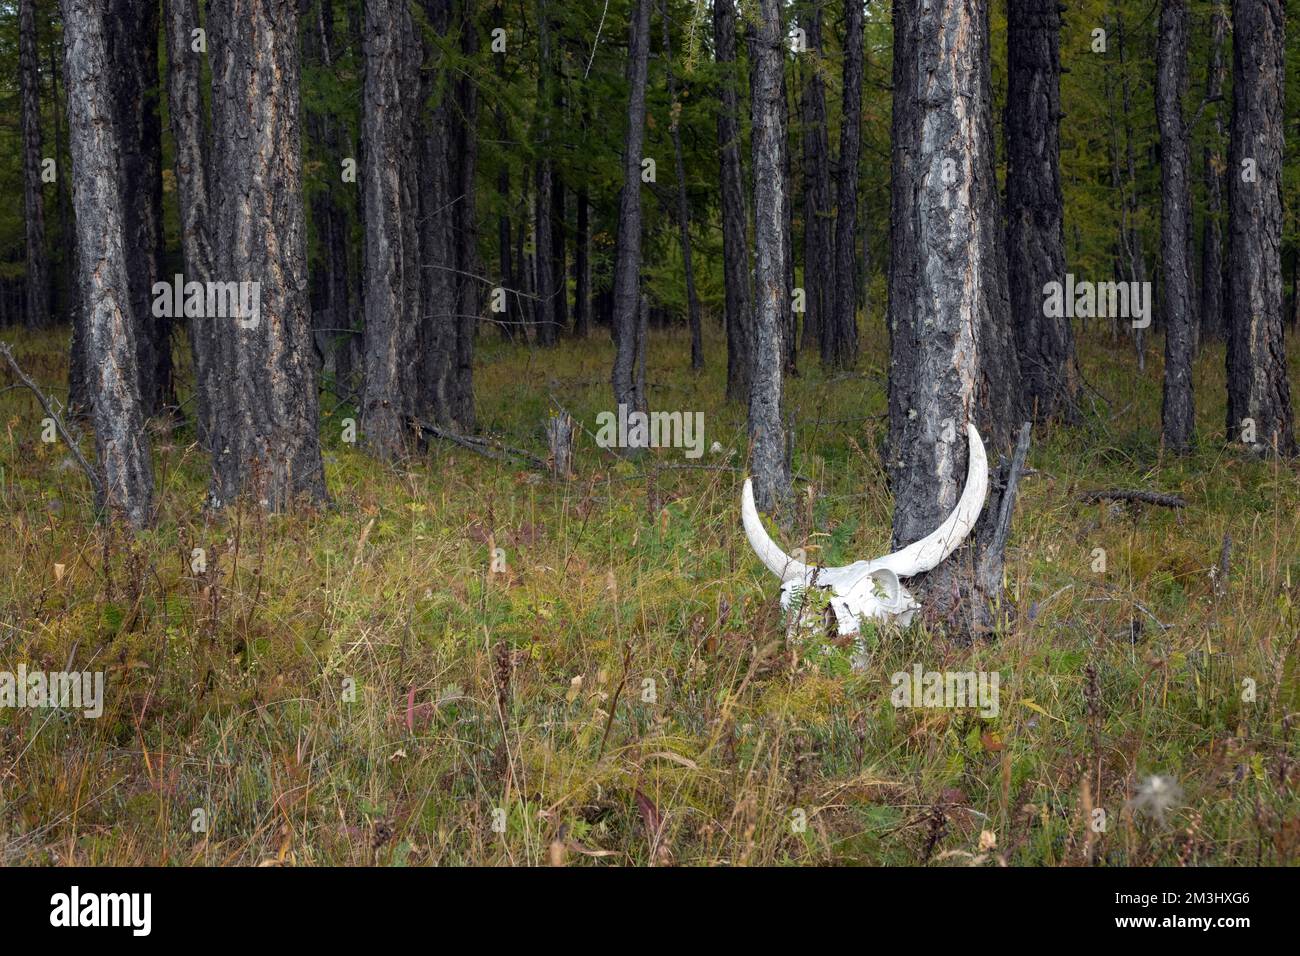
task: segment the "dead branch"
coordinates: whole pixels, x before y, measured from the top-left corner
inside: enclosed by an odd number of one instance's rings
[[[50,400],[17,363],[7,343],[0,342],[0,352],[21,384],[33,393],[44,410],[54,423],[57,430],[82,470],[86,473],[98,498],[102,498],[102,487],[98,475],[82,454],[78,443],[71,434]]]
[[[1113,490],[1097,490],[1085,492],[1079,496],[1079,500],[1090,503],[1094,503],[1103,500],[1135,501],[1172,508],[1186,507],[1187,502],[1179,496],[1142,490],[1111,489]]]

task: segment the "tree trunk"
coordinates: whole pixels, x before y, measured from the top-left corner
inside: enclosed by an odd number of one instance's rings
[[[1224,160],[1222,150],[1224,127],[1221,107],[1218,101],[1222,98],[1225,73],[1224,47],[1227,29],[1227,20],[1221,3],[1216,2],[1212,16],[1211,54],[1206,80],[1205,96],[1211,115],[1213,132],[1203,152],[1206,210],[1203,226],[1201,300],[1200,319],[1202,340],[1223,339],[1225,310],[1223,272],[1222,212],[1224,187]]]
[[[87,349],[93,373],[89,383],[100,485],[96,505],[138,529],[150,521],[153,475],[139,387],[135,330],[132,324],[118,165],[120,149],[106,35],[108,13],[105,0],[61,0],[64,34],[66,88],[77,91],[68,97],[69,128],[81,282],[87,317]]]
[[[60,234],[60,271],[64,281],[66,308],[71,329],[69,354],[68,403],[69,414],[74,417],[82,417],[88,414],[92,405],[87,349],[88,333],[80,279],[78,244],[71,204],[70,175],[58,175]],[[60,169],[69,170],[71,165],[64,165],[61,132],[62,123],[67,114],[58,97],[58,80],[65,70],[61,48],[51,41],[50,62],[56,112],[54,127],[56,140],[55,157]]]
[[[681,106],[677,96],[676,84],[672,66],[672,55],[668,13],[668,0],[663,0],[662,16],[663,55],[665,62],[670,108],[670,132],[674,150],[674,161],[677,184],[677,215],[688,307],[688,318],[691,335],[691,368],[700,370],[704,365],[701,325],[700,306],[695,283],[690,234],[689,203],[679,119]]]
[[[512,226],[507,204],[510,196],[510,176],[508,163],[503,160],[498,171],[497,180],[497,192],[501,210],[498,216],[498,251],[501,286],[505,291],[505,310],[496,316],[501,337],[513,342],[516,328],[522,321],[518,303],[518,289],[522,282],[522,277],[516,275],[513,267]],[[506,143],[508,136],[503,110],[498,106],[496,112],[498,124],[498,135],[501,142]]]
[[[835,281],[834,302],[823,328],[821,356],[824,367],[850,368],[857,359],[858,335],[856,322],[859,261],[857,254],[859,160],[861,143],[864,25],[862,0],[844,0],[845,38],[844,42],[843,99],[839,159],[837,173],[837,210],[835,224]]]
[[[1162,207],[1161,224],[1163,305],[1166,340],[1162,416],[1162,440],[1171,452],[1182,455],[1191,449],[1195,424],[1192,376],[1194,308],[1192,298],[1189,246],[1191,227],[1188,133],[1181,106],[1187,83],[1188,16],[1184,0],[1162,0],[1159,18],[1156,75],[1156,110],[1160,130]]]
[[[213,143],[237,144],[214,151],[212,174],[214,273],[221,281],[257,282],[260,307],[257,317],[214,318],[219,344],[220,405],[213,417],[214,474],[211,498],[221,507],[248,491],[267,508],[280,510],[301,494],[317,502],[327,498],[319,442],[319,400],[312,367],[300,151],[298,22],[296,6],[289,0],[212,0],[208,8],[213,84]]]
[[[1018,367],[1008,317],[1008,297],[995,176],[986,0],[940,0],[926,8],[899,0],[894,5],[892,253],[889,280],[890,369],[888,470],[895,499],[893,538],[896,549],[932,533],[954,508],[967,476],[966,422],[975,421],[994,448],[1007,446],[1018,411]],[[974,621],[959,611],[962,596],[976,597],[976,549],[969,545],[918,581],[914,591],[929,597],[937,615],[965,634]]]
[[[725,305],[724,318],[728,350],[726,395],[729,400],[747,400],[749,393],[751,298],[750,291],[750,266],[741,153],[742,139],[740,131],[736,66],[736,10],[731,0],[714,0],[715,54],[721,75],[717,121],[720,162],[721,208],[723,243]]]
[[[592,323],[591,278],[590,211],[588,188],[585,183],[578,189],[577,200],[575,251],[575,334],[582,339],[589,336]]]
[[[317,241],[308,264],[313,287],[312,320],[316,356],[321,372],[334,377],[345,394],[350,391],[350,356],[352,345],[352,266],[349,251],[351,232],[348,208],[355,196],[355,186],[341,181],[340,161],[351,150],[345,145],[338,118],[326,109],[306,112],[307,141],[315,148],[308,161],[323,167],[323,186],[318,185],[311,199],[311,218]],[[327,74],[335,70],[335,52],[351,40],[338,38],[332,0],[311,0],[303,42],[303,53],[307,66]]]
[[[420,371],[416,397],[423,416],[440,425],[456,426],[453,415],[458,362],[458,328],[459,298],[457,236],[457,200],[459,181],[454,154],[454,95],[441,49],[449,40],[452,13],[450,0],[424,0],[422,5],[435,38],[413,48],[409,56],[417,69],[423,57],[419,80],[410,81],[416,93],[405,107],[409,123],[414,125],[416,141],[410,162],[417,167],[412,209],[418,209],[418,238],[416,242],[419,277],[415,280],[421,294],[415,303],[419,333]],[[427,103],[437,104],[424,110],[418,105]]]
[[[1070,318],[1045,315],[1043,291],[1048,282],[1065,282],[1063,203],[1060,175],[1059,13],[1057,0],[1008,0],[1008,88],[1005,118],[1007,153],[1007,247],[1009,292],[1026,407],[1040,420],[1076,421],[1080,379]]]
[[[210,238],[208,182],[209,146],[200,85],[204,53],[194,50],[193,30],[201,28],[197,0],[166,0],[167,85],[170,123],[175,143],[175,171],[180,219],[180,240],[186,281],[205,283],[212,279],[213,255]],[[211,451],[211,416],[217,400],[214,359],[217,348],[214,322],[203,316],[190,316],[187,328],[195,379],[196,422],[200,443]]]
[[[1121,247],[1127,254],[1128,281],[1141,284],[1147,281],[1145,254],[1140,233],[1136,224],[1139,202],[1132,118],[1133,110],[1130,84],[1126,66],[1127,48],[1123,17],[1117,9],[1116,16],[1116,38],[1121,77],[1122,107],[1125,155],[1127,163],[1127,191],[1122,198],[1123,208],[1121,219]],[[1132,329],[1139,371],[1145,371],[1145,332],[1141,329]]]
[[[549,157],[550,113],[553,102],[549,13],[547,0],[537,0],[536,7],[538,38],[537,148],[538,156],[535,174],[534,218],[536,267],[535,271],[538,342],[543,345],[554,345],[558,340],[559,329],[557,323],[553,258],[552,197],[553,164]]]
[[[1281,262],[1282,222],[1284,23],[1280,0],[1237,0],[1233,8],[1233,97],[1228,197],[1229,209],[1228,287],[1229,319],[1227,362],[1228,392],[1227,432],[1231,441],[1240,441],[1252,421],[1255,441],[1249,443],[1257,452],[1293,455],[1297,452],[1283,339]]]
[[[786,110],[782,80],[784,52],[780,0],[758,0],[757,20],[750,31],[752,153],[755,199],[755,295],[751,359],[748,428],[755,502],[759,509],[768,511],[783,508],[791,492],[781,405],[786,321],[790,308],[787,283],[787,265],[790,255],[786,218],[787,171],[783,158]]]
[[[802,56],[805,63],[811,63],[804,86],[802,107],[803,131],[804,274],[805,308],[801,349],[821,349],[822,342],[833,327],[830,317],[833,310],[836,284],[835,271],[833,204],[824,85],[818,64],[823,55],[822,40],[823,0],[814,0],[800,17],[808,49]]]
[[[636,367],[638,354],[645,345],[640,340],[644,328],[638,317],[641,256],[641,167],[645,120],[648,59],[650,0],[634,0],[630,32],[628,67],[629,96],[623,158],[623,185],[620,195],[617,229],[612,330],[616,348],[612,379],[615,406],[626,406],[629,412],[647,410],[646,397],[638,382]]]
[[[407,226],[417,215],[410,187],[413,158],[408,151],[408,129],[417,101],[406,86],[414,41],[406,0],[366,0],[365,11],[363,139],[364,143],[362,179],[365,196],[365,230],[364,305],[365,377],[361,408],[362,431],[367,448],[378,457],[391,460],[406,454],[409,424],[414,412],[413,396],[404,385],[405,370],[416,348],[415,327],[408,322],[411,281],[419,282],[420,255],[408,242]],[[445,309],[451,304],[445,299],[429,302],[429,309]]]
[[[453,137],[452,165],[458,186],[454,207],[456,244],[455,280],[457,284],[457,313],[454,325],[455,343],[453,378],[448,387],[450,419],[463,431],[472,431],[476,423],[473,384],[473,362],[475,338],[483,299],[479,276],[484,270],[478,254],[478,228],[476,194],[478,93],[473,70],[459,70],[455,75],[456,110]],[[461,55],[472,63],[479,51],[478,33],[473,18],[476,5],[468,0],[460,5]]]
[[[110,14],[106,20],[109,58],[113,73],[113,92],[122,153],[119,158],[131,314],[136,326],[138,370],[146,415],[152,415],[174,400],[171,373],[170,336],[171,316],[154,317],[152,285],[161,279],[162,231],[161,127],[158,106],[158,55],[159,5],[151,0],[110,0]]]
[[[37,37],[34,9],[35,0],[19,0],[19,84],[20,88],[26,246],[26,324],[29,329],[42,329],[50,324],[49,285],[49,265],[45,239],[45,225],[42,180],[42,144]]]
[[[562,178],[553,165],[551,188],[552,192],[551,217],[552,286],[554,293],[555,316],[554,320],[557,336],[569,327],[569,311],[567,297],[567,227],[566,220],[567,196]]]

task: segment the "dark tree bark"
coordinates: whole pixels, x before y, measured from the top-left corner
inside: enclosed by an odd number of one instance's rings
[[[836,185],[835,256],[835,289],[833,306],[823,327],[821,354],[823,364],[828,367],[850,368],[856,360],[858,348],[856,316],[860,270],[857,252],[858,224],[858,185],[862,114],[862,90],[864,66],[864,28],[862,0],[844,0],[845,38],[844,42],[843,97],[840,146]]]
[[[555,314],[554,321],[558,334],[568,328],[569,314],[567,295],[567,224],[566,220],[567,204],[567,194],[562,177],[553,166],[552,177],[551,229],[552,275],[552,287],[554,291]]]
[[[483,298],[479,276],[484,272],[478,250],[478,225],[476,196],[478,91],[471,70],[457,70],[454,88],[457,106],[452,129],[452,167],[458,187],[454,205],[456,246],[455,278],[457,285],[457,312],[454,323],[455,343],[453,377],[448,389],[450,419],[464,431],[472,431],[476,422],[473,383],[473,363],[475,339]],[[473,18],[476,5],[470,0],[466,0],[459,5],[461,55],[471,63],[479,53],[478,32]]]
[[[575,248],[575,335],[585,339],[590,334],[592,321],[590,218],[590,205],[588,189],[585,183],[578,189],[577,202]]]
[[[1194,319],[1189,251],[1191,232],[1190,186],[1190,149],[1182,102],[1187,86],[1188,17],[1184,0],[1162,0],[1159,18],[1156,78],[1156,111],[1160,129],[1162,206],[1161,226],[1163,303],[1166,340],[1162,414],[1162,440],[1171,453],[1182,454],[1191,449],[1195,423],[1192,372]]]
[[[1131,90],[1126,64],[1128,53],[1123,17],[1117,9],[1115,17],[1117,54],[1121,70],[1121,81],[1124,148],[1127,170],[1127,188],[1122,198],[1123,206],[1120,227],[1120,244],[1130,282],[1143,283],[1147,281],[1145,253],[1137,223],[1139,205],[1138,184],[1132,119],[1133,109]],[[1139,371],[1145,371],[1145,332],[1141,329],[1132,329]]]
[[[715,53],[721,76],[717,122],[720,163],[721,209],[723,243],[725,302],[725,321],[728,360],[726,393],[729,400],[748,400],[749,391],[751,302],[750,287],[750,262],[741,157],[742,139],[740,130],[736,65],[736,14],[734,4],[728,0],[715,0],[713,5]]]
[[[413,107],[407,82],[414,38],[407,0],[369,0],[365,5],[364,75],[362,120],[364,145],[362,179],[365,196],[364,334],[365,348],[365,378],[361,407],[362,430],[366,447],[379,458],[392,459],[406,454],[409,422],[415,412],[413,398],[403,379],[416,348],[416,326],[410,323],[409,295],[413,279],[419,289],[419,249],[410,245],[407,224],[417,216],[410,187],[412,158],[407,140]],[[429,303],[429,309],[446,308],[447,301]]]
[[[623,184],[619,200],[614,277],[612,333],[617,350],[611,379],[615,404],[627,407],[629,411],[647,411],[646,396],[638,384],[637,365],[645,345],[643,324],[638,315],[640,300],[641,236],[641,167],[644,136],[648,60],[650,0],[635,0],[630,28],[628,67],[629,95],[623,157]]]
[[[316,356],[321,372],[334,378],[343,393],[352,392],[351,361],[353,330],[352,300],[353,272],[349,251],[351,226],[349,212],[356,186],[342,181],[340,161],[349,154],[339,120],[328,111],[306,111],[305,121],[308,141],[319,151],[313,157],[324,169],[324,187],[316,189],[310,203],[312,224],[318,240],[308,265],[313,287],[312,320]],[[306,65],[327,74],[335,71],[335,52],[351,39],[339,36],[332,0],[313,0],[305,16],[303,51]]]
[[[1007,248],[1009,292],[1026,407],[1040,420],[1076,421],[1080,380],[1070,318],[1045,316],[1043,290],[1046,282],[1065,282],[1063,199],[1060,176],[1059,120],[1061,115],[1059,37],[1061,22],[1057,0],[1008,0],[1008,88],[1005,118],[1007,153]]]
[[[106,0],[61,0],[65,48],[66,87],[77,92],[68,97],[69,128],[81,282],[87,317],[87,348],[93,373],[89,381],[98,470],[100,475],[97,506],[138,529],[150,521],[153,478],[140,393],[124,238],[124,213],[118,173],[120,149],[106,35]]]
[[[786,186],[782,194],[785,265],[786,309],[783,324],[782,334],[785,371],[790,377],[798,377],[798,316],[792,308],[795,287],[793,173],[793,157],[788,135],[783,135],[780,142],[782,169]],[[780,122],[783,130],[789,130],[790,102],[784,64],[779,77],[780,90],[779,107],[781,111]],[[751,90],[754,84],[751,59]]]
[[[1216,3],[1212,16],[1210,60],[1206,78],[1205,97],[1210,111],[1212,134],[1203,152],[1206,210],[1203,226],[1201,270],[1201,336],[1203,340],[1224,338],[1225,303],[1223,273],[1222,213],[1224,190],[1224,159],[1223,155],[1224,127],[1221,105],[1226,68],[1224,54],[1228,20],[1220,3]]]
[[[506,292],[503,312],[495,314],[502,339],[513,341],[517,327],[523,321],[518,306],[518,289],[522,282],[522,277],[515,274],[513,259],[513,232],[508,207],[510,193],[510,174],[508,164],[502,160],[497,175],[497,192],[501,210],[498,215],[498,251],[501,286]],[[503,109],[498,105],[496,112],[498,127],[498,138],[503,144],[508,140],[508,133]]]
[[[208,282],[212,277],[213,252],[211,247],[208,188],[209,145],[201,93],[203,53],[194,49],[193,31],[200,28],[198,0],[167,0],[165,25],[168,65],[167,81],[170,123],[175,143],[175,170],[180,221],[180,238],[186,281]],[[211,451],[211,417],[217,397],[214,357],[217,350],[214,322],[199,315],[188,319],[187,329],[195,378],[196,417],[200,442]]]
[[[668,13],[668,0],[662,0],[662,26],[663,48],[671,113],[670,120],[670,133],[674,150],[674,161],[677,186],[677,216],[688,305],[688,318],[691,335],[691,368],[700,370],[704,365],[701,325],[700,306],[696,288],[691,249],[689,204],[679,118],[680,108],[672,65],[672,54]]]
[[[419,164],[412,204],[419,211],[418,228],[419,296],[420,374],[418,401],[423,416],[440,425],[455,425],[451,414],[457,350],[455,334],[459,299],[456,266],[456,196],[458,184],[454,163],[452,137],[454,100],[439,46],[448,40],[432,40],[412,51],[417,67],[422,55],[424,64],[412,103],[435,104],[422,111],[412,105],[408,119],[415,127],[417,157],[407,161]],[[427,0],[421,5],[436,37],[445,38],[451,26],[451,0]]]
[[[170,346],[171,316],[154,317],[152,285],[161,279],[162,229],[161,126],[158,105],[158,77],[159,5],[151,0],[110,0],[110,15],[106,21],[117,124],[120,134],[120,170],[131,314],[135,323],[141,393],[147,416],[174,402]]]
[[[755,294],[751,359],[748,428],[751,451],[751,469],[756,507],[768,511],[783,508],[790,496],[790,481],[781,408],[786,319],[790,311],[786,268],[791,254],[786,223],[787,178],[782,148],[786,137],[783,83],[783,36],[780,0],[758,0],[757,19],[749,34],[751,59],[751,138],[755,199]]]
[[[1227,360],[1228,395],[1227,430],[1230,441],[1241,441],[1246,418],[1254,422],[1255,450],[1264,453],[1297,454],[1283,340],[1281,271],[1284,54],[1284,20],[1280,0],[1236,0],[1233,5],[1233,96],[1228,196],[1229,210],[1228,288],[1229,318]]]
[[[805,32],[808,51],[800,56],[810,65],[802,96],[803,148],[804,284],[805,296],[805,312],[800,344],[803,349],[820,349],[822,341],[833,327],[830,316],[833,309],[836,284],[835,269],[833,202],[824,84],[816,60],[822,57],[822,28],[824,0],[813,0],[800,15],[800,23]]]
[[[23,157],[24,203],[26,242],[26,326],[31,329],[42,329],[50,324],[50,271],[45,239],[44,201],[41,176],[42,144],[37,36],[34,8],[35,0],[19,0],[19,76]]]
[[[280,510],[302,494],[317,502],[327,498],[319,442],[319,398],[314,379],[307,282],[300,146],[298,23],[296,6],[287,0],[212,0],[207,10],[213,81],[213,143],[238,144],[213,151],[212,173],[214,273],[221,281],[259,282],[260,312],[253,327],[251,317],[215,319],[219,346],[220,412],[213,415],[214,472],[211,499],[221,507],[247,492],[270,509]]]
[[[538,123],[537,140],[538,158],[536,163],[534,204],[535,252],[537,263],[535,278],[537,301],[538,342],[543,345],[553,345],[558,341],[559,331],[557,320],[552,218],[553,164],[548,155],[550,136],[550,110],[553,103],[553,72],[548,1],[537,0],[536,9],[538,37]]]
[[[895,499],[893,537],[895,548],[907,545],[934,531],[954,507],[967,477],[966,423],[974,420],[994,448],[1007,447],[1018,412],[1018,367],[1008,315],[1008,297],[995,176],[986,0],[943,0],[924,7],[900,0],[894,3],[893,144],[889,294],[890,365],[888,470]],[[975,593],[971,544],[915,583],[914,590],[929,597],[938,616],[964,631],[957,601]]]

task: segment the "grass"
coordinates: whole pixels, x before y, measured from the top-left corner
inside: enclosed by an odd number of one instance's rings
[[[690,372],[684,334],[653,332],[649,368],[653,408],[704,411],[707,443],[724,447],[693,464],[671,449],[629,465],[581,438],[576,479],[561,483],[442,444],[395,468],[340,440],[343,409],[326,396],[322,428],[332,506],[274,517],[243,505],[215,515],[202,511],[207,465],[190,432],[154,433],[158,522],[135,536],[94,522],[87,484],[62,446],[40,442],[42,411],[25,391],[0,391],[0,669],[104,670],[105,712],[97,721],[63,709],[0,709],[0,861],[11,864],[752,864],[1021,865],[1280,864],[1300,859],[1296,715],[1300,708],[1298,628],[1300,485],[1295,464],[1256,460],[1223,442],[1222,347],[1207,346],[1196,363],[1200,448],[1183,461],[1159,453],[1160,342],[1139,374],[1130,347],[1091,329],[1082,336],[1089,412],[1079,429],[1037,428],[1006,563],[1015,621],[995,640],[962,647],[924,629],[874,631],[864,673],[785,635],[774,581],[750,554],[737,517],[745,437],[743,408],[723,404],[724,345],[711,327],[705,373]],[[780,539],[832,563],[887,551],[891,504],[877,456],[884,429],[886,342],[873,326],[857,373],[826,378],[812,360],[790,387],[798,509]],[[475,376],[481,425],[512,444],[540,451],[552,394],[590,428],[609,402],[610,346],[603,335],[546,352],[484,339]],[[973,709],[893,708],[890,675],[919,663],[927,670],[999,671],[1000,713],[990,719]],[[6,332],[26,370],[50,387],[66,380],[63,336]],[[1078,502],[1081,489],[1143,486],[1185,496],[1185,510]],[[1162,817],[1137,795],[1152,774],[1173,778],[1182,794]],[[1232,536],[1230,579],[1215,580],[1224,534]],[[207,571],[192,570],[192,549],[203,548]]]

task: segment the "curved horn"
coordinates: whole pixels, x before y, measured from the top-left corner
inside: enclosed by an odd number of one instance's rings
[[[967,480],[960,499],[949,517],[930,535],[898,551],[872,562],[874,566],[890,568],[900,577],[910,577],[933,569],[957,549],[973,528],[984,505],[988,482],[988,469],[986,452],[981,438],[973,423],[967,423],[969,447]]]
[[[752,488],[752,480],[747,478],[744,483],[742,494],[742,518],[745,532],[751,546],[762,563],[784,582],[796,578],[807,579],[811,569],[805,564],[790,557],[770,538],[763,526],[756,508]]]

